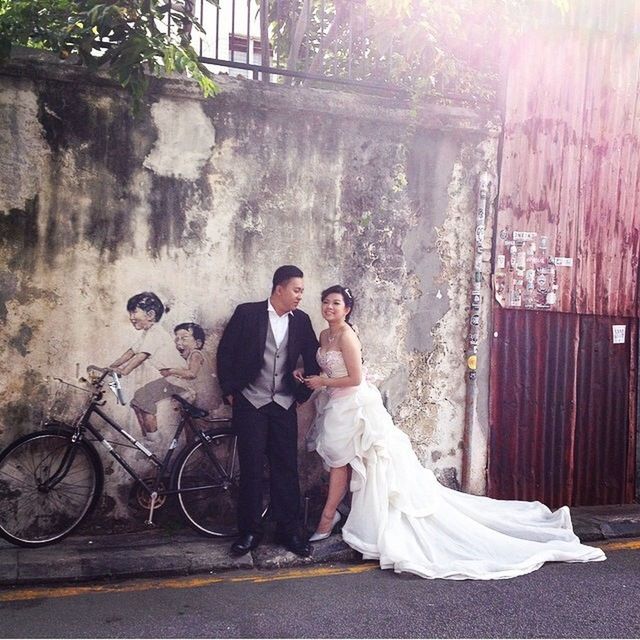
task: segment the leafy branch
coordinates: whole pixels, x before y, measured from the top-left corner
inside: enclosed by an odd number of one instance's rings
[[[63,60],[75,54],[79,62],[93,71],[104,69],[132,95],[134,111],[138,110],[149,85],[149,75],[174,72],[183,73],[196,80],[205,96],[215,95],[218,90],[210,72],[200,61],[190,42],[191,29],[204,30],[195,17],[193,0],[0,0],[0,63],[10,58],[12,45],[30,46],[55,51]],[[218,0],[206,0],[217,6]]]
[[[526,28],[534,27],[541,16],[560,15],[568,11],[568,0],[269,0],[269,18],[275,54],[291,69],[313,73],[324,73],[382,84],[390,83],[416,94],[434,96],[456,95],[470,101],[487,101],[495,94],[500,72],[500,59],[508,43]]]

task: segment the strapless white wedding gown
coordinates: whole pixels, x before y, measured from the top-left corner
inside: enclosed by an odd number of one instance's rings
[[[379,559],[381,568],[413,573],[426,578],[467,579],[496,579],[509,578],[535,571],[548,561],[583,562],[605,560],[603,550],[581,544],[573,531],[568,506],[552,512],[540,502],[506,501],[471,495],[447,488],[439,483],[432,471],[422,466],[413,450],[408,436],[394,425],[375,386],[365,380],[359,386],[339,389],[322,389],[315,396],[317,415],[308,437],[309,449],[317,451],[327,468],[351,464],[351,510],[342,530],[343,540],[367,559]],[[348,375],[341,352],[319,349],[318,363],[329,377],[339,377]]]

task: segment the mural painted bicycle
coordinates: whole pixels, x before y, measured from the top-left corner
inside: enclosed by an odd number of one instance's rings
[[[178,395],[172,397],[182,412],[174,434],[162,458],[149,450],[103,410],[107,386],[115,395],[119,404],[125,404],[118,374],[111,369],[92,366],[87,369],[86,388],[56,378],[61,383],[86,393],[86,398],[76,417],[67,423],[55,420],[44,422],[43,429],[20,437],[0,452],[0,535],[15,545],[34,547],[55,543],[73,532],[91,513],[101,496],[104,482],[104,466],[95,444],[101,445],[135,481],[139,503],[148,509],[147,524],[153,524],[154,511],[170,499],[174,499],[188,524],[201,533],[210,536],[227,536],[236,534],[236,506],[239,478],[236,437],[228,418],[209,418],[208,412],[193,405]],[[143,478],[116,449],[113,443],[101,432],[107,427],[126,439],[125,446],[135,447],[152,466],[154,472],[152,478]],[[177,452],[177,445],[184,432],[186,445]]]

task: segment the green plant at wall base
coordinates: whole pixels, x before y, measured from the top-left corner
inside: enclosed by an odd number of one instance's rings
[[[200,86],[205,96],[215,95],[217,88],[211,74],[199,60],[197,54],[190,44],[191,29],[203,30],[193,14],[194,0],[140,0],[0,0],[0,62],[9,60],[12,45],[30,46],[55,51],[64,59],[74,54],[79,62],[93,71],[104,69],[132,94],[134,110],[138,110],[142,99],[148,88],[150,74],[179,72],[194,78]],[[206,0],[217,6],[217,0]]]

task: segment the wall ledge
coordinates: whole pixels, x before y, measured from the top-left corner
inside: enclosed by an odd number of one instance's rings
[[[484,112],[461,106],[451,106],[425,102],[417,107],[408,99],[395,96],[380,96],[336,89],[267,84],[225,74],[216,74],[215,80],[221,91],[217,96],[205,98],[195,80],[176,74],[169,76],[152,78],[148,98],[152,103],[162,96],[205,101],[220,99],[237,100],[252,108],[338,115],[359,120],[379,122],[386,126],[406,126],[411,123],[423,130],[457,130],[496,138],[501,132],[501,116],[496,112]],[[14,46],[11,59],[0,66],[0,76],[10,76],[38,81],[45,80],[110,88],[120,94],[123,100],[129,100],[128,94],[104,71],[92,72],[72,58],[62,61],[52,52]]]

